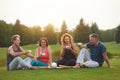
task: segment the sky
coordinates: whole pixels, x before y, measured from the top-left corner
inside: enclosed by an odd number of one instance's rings
[[[3,20],[7,22],[8,23],[13,23],[13,25],[16,21],[16,19],[19,19],[21,23],[27,26],[33,26],[38,25],[42,27],[44,27],[48,24],[54,24],[52,25],[56,28],[60,28],[63,22],[65,19],[68,29],[72,30],[74,28],[78,25],[81,18],[83,18],[85,23],[90,25],[94,22],[96,22],[99,28],[99,29],[103,29],[103,30],[115,28],[119,25],[120,25],[120,0],[0,0],[0,20]]]

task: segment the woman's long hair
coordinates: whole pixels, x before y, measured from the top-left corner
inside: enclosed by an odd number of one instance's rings
[[[64,41],[65,37],[69,37],[71,45],[72,43],[73,45],[73,38],[70,34],[66,33],[62,35],[61,40],[61,44],[64,45],[65,45],[65,39]]]

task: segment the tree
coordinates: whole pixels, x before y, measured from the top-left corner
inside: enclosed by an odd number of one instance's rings
[[[83,19],[81,17],[81,19],[78,25],[77,25],[75,30],[74,31],[74,38],[75,42],[84,42],[82,43],[88,42],[89,30],[89,25],[87,24],[88,25],[85,24]]]
[[[41,27],[39,26],[35,26],[33,27],[31,32],[32,32],[34,33],[31,35],[35,36],[32,38],[34,39],[33,42],[37,42],[43,34],[42,35]]]
[[[116,43],[120,43],[120,24],[117,28],[115,38]]]
[[[22,29],[21,26],[20,21],[17,19],[13,27],[13,31],[12,29],[13,35],[16,34],[22,34],[21,29]]]
[[[61,26],[61,32],[60,32],[58,40],[59,40],[59,43],[62,43],[60,41],[61,37],[63,34],[68,32],[67,27],[67,25],[64,19],[63,22]]]
[[[44,29],[44,36],[47,37],[49,44],[56,44],[57,42],[57,37],[55,31],[54,33],[54,28],[52,24],[48,24]]]
[[[67,25],[65,21],[63,21],[63,23],[61,27],[61,35],[68,32],[67,29]]]
[[[1,20],[0,23],[0,46],[3,47],[9,46],[11,42],[10,39],[11,39],[12,31],[11,30],[13,25],[11,24],[7,24],[5,21]]]
[[[26,26],[21,24],[19,20],[16,20],[16,22],[13,27],[13,31],[12,29],[13,33],[13,36],[15,34],[19,34],[21,38],[21,45],[23,45],[31,43],[31,37],[29,33],[29,28]]]
[[[105,30],[100,30],[103,43],[104,42],[108,42],[115,41],[115,37],[116,29],[109,29]]]
[[[102,40],[101,33],[96,23],[92,23],[90,30],[90,33],[96,33],[99,37],[100,40]]]

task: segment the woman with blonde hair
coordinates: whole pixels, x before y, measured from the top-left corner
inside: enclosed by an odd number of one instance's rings
[[[76,58],[78,54],[77,55],[77,50],[75,44],[73,42],[73,38],[70,34],[66,33],[62,35],[61,40],[62,47],[61,52],[61,56],[62,58],[61,59],[56,61],[58,67],[60,65],[70,66],[74,66],[76,63]]]

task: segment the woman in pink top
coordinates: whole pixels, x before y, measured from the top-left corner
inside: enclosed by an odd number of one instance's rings
[[[50,46],[48,46],[48,41],[46,37],[42,37],[39,41],[39,46],[36,50],[35,55],[35,60],[32,60],[31,65],[34,66],[48,66],[49,63],[50,65],[52,61],[51,50]]]

